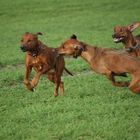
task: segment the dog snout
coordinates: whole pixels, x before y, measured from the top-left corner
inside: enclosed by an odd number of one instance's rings
[[[21,46],[20,48],[23,52],[27,51],[26,46]]]
[[[24,46],[21,46],[20,49],[23,50],[24,48]]]
[[[112,38],[115,38],[116,36],[116,34],[114,34],[113,33]]]

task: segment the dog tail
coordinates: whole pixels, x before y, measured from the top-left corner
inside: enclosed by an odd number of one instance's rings
[[[66,68],[63,69],[70,75],[73,76],[73,74]]]

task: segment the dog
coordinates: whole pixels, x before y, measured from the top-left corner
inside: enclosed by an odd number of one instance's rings
[[[123,43],[124,48],[125,46],[126,51],[130,52],[128,53],[130,54],[137,57],[140,57],[140,34],[135,36],[133,36],[132,32],[138,27],[140,26],[140,22],[136,22],[132,24],[127,26],[115,26],[114,29],[114,34],[112,36],[115,43],[121,43],[119,42]]]
[[[26,52],[25,65],[25,70],[24,83],[29,91],[34,91],[34,89],[37,85],[41,75],[44,74],[46,74],[48,79],[55,84],[54,96],[58,96],[58,90],[60,86],[60,89],[63,96],[64,94],[64,85],[62,81],[61,82],[61,77],[64,69],[68,74],[73,75],[65,68],[65,64],[63,56],[58,54],[57,48],[50,48],[42,43],[42,42],[38,40],[38,35],[42,35],[43,34],[39,32],[35,34],[27,32],[23,34],[21,41],[21,47],[20,47],[23,52]],[[33,67],[36,72],[31,82],[29,80],[30,74],[32,70]]]
[[[58,50],[59,54],[67,55],[71,55],[75,58],[79,57],[80,56],[91,66],[92,70],[100,74],[102,74],[106,76],[111,81],[114,86],[124,87],[125,86],[129,88],[132,92],[137,93],[139,94],[140,92],[140,59],[130,56],[128,52],[115,51],[108,49],[103,48],[99,48],[95,46],[92,46],[78,40],[76,36],[77,35],[72,35],[70,38],[62,43]],[[115,81],[115,77],[114,79],[115,74],[120,74],[123,73],[128,73],[131,75],[132,79],[130,82],[131,83],[125,82],[119,82]]]

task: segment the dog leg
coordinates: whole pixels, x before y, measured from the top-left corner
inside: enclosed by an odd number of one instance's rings
[[[138,80],[138,76],[133,75],[132,78],[132,80],[128,88],[134,93],[139,94],[140,94],[140,77]]]
[[[33,88],[37,85],[39,80],[42,73],[40,72],[36,72],[36,73],[33,79],[32,80],[31,84],[32,88],[33,91]]]
[[[113,75],[111,71],[110,73],[106,74],[107,77],[110,81],[111,79],[111,81],[114,86],[123,87],[128,87],[129,85],[129,83],[127,82],[116,82],[114,77],[114,73]]]
[[[51,82],[55,84],[55,74],[48,74],[47,77]],[[58,96],[58,92],[57,95],[55,92],[54,95],[55,97]]]
[[[61,81],[60,77],[56,76],[55,85],[54,95],[55,97],[58,96],[58,91]]]
[[[28,66],[26,66],[25,71],[24,81],[23,82],[27,88],[28,89],[32,91],[33,91],[31,84],[29,80],[30,72],[31,74],[32,67]]]
[[[127,77],[127,74],[126,73],[122,73],[118,74],[113,72],[111,73],[115,76],[118,76]]]
[[[140,94],[140,85],[136,83],[132,85],[128,88],[134,93],[139,94]]]
[[[60,90],[62,95],[64,95],[64,84],[61,80],[60,86]]]
[[[135,83],[135,84],[129,87],[129,88],[133,93],[140,94],[140,85],[139,85]]]
[[[57,81],[54,74],[49,74],[48,73],[47,78],[56,85],[55,86],[54,96],[58,96],[57,82]],[[62,83],[60,78],[60,84],[59,84],[62,96],[63,94],[64,96],[64,86],[63,81]],[[58,86],[58,88],[59,88],[59,87]]]
[[[127,74],[126,73],[122,73],[117,75],[114,73],[112,73],[113,78],[114,80],[115,86],[124,87],[128,87],[130,83],[128,82],[120,82],[115,80],[115,76],[120,76],[127,77]]]

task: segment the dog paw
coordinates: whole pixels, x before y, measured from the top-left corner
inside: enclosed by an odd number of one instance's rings
[[[36,89],[33,88],[29,89],[30,91],[34,92],[35,90]]]
[[[58,93],[54,93],[54,96],[57,97],[58,95]]]
[[[34,87],[29,83],[27,84],[26,85],[27,89],[33,92],[34,92]]]

